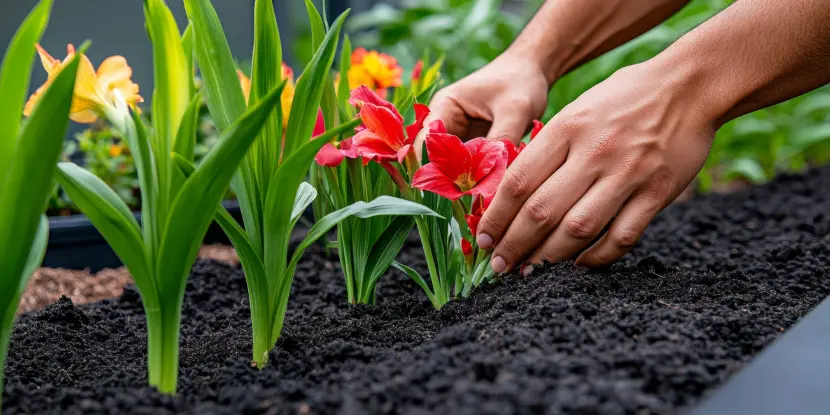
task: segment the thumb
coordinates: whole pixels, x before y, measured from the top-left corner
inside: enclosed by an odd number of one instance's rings
[[[518,145],[528,128],[532,118],[530,114],[518,108],[508,107],[502,107],[495,110],[492,126],[487,135],[487,139],[495,140],[508,139]]]

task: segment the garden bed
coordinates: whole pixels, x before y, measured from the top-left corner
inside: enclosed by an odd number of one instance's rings
[[[182,325],[180,395],[175,398],[160,395],[145,386],[145,323],[138,293],[129,287],[120,298],[79,307],[64,299],[42,311],[22,316],[15,327],[6,369],[7,383],[3,413],[297,413],[505,414],[516,413],[665,413],[694,405],[830,294],[830,167],[800,175],[782,177],[767,186],[746,188],[730,195],[710,195],[672,206],[659,216],[632,254],[606,272],[577,271],[570,263],[550,266],[526,279],[510,277],[434,312],[422,292],[397,272],[380,282],[377,307],[348,307],[336,260],[326,258],[319,247],[310,248],[299,267],[288,311],[285,332],[265,371],[250,368],[250,321],[242,270],[216,262],[199,260],[188,283]],[[403,260],[422,268],[416,243],[403,250]]]

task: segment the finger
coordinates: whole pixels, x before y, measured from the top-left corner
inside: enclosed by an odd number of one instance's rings
[[[584,164],[573,160],[567,160],[564,165],[545,181],[526,201],[493,252],[492,258],[502,258],[496,261],[505,264],[504,269],[497,272],[513,269],[532,253],[545,240],[561,221],[565,215],[583,196],[594,183],[597,175],[585,171]]]
[[[629,186],[617,178],[607,178],[599,181],[593,186],[588,191],[565,216],[562,221],[545,242],[531,257],[529,263],[538,264],[544,261],[555,263],[570,259],[594,240],[612,219],[633,192],[633,186]],[[525,269],[526,274],[533,271]]]
[[[568,140],[547,136],[555,134],[562,135],[569,134],[567,130],[557,131],[551,122],[539,135],[517,158],[507,170],[493,200],[481,219],[476,240],[479,247],[486,250],[495,247],[502,238],[519,210],[530,196],[564,163],[568,152]]]
[[[508,106],[503,106],[494,110],[494,117],[491,128],[487,134],[487,139],[495,140],[508,139],[518,145],[528,128],[532,120],[528,111],[524,111],[520,107]]]
[[[659,211],[664,207],[665,203],[646,193],[638,193],[628,201],[613,222],[609,229],[602,238],[589,248],[579,255],[576,261],[577,266],[592,268],[598,268],[608,266],[622,257],[634,246],[649,224]]]
[[[429,105],[430,113],[425,120],[424,125],[427,126],[432,122],[436,120],[441,120],[447,129],[447,132],[454,135],[461,136],[465,134],[468,127],[469,121],[466,113],[452,93],[441,91],[432,100]]]

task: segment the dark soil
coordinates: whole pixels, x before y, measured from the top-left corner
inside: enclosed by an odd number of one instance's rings
[[[722,382],[829,294],[830,170],[826,167],[801,176],[784,176],[768,186],[747,188],[731,195],[712,195],[674,206],[661,214],[631,255],[608,271],[589,273],[564,264],[549,267],[527,279],[510,277],[436,313],[411,283],[395,273],[381,283],[378,307],[348,307],[338,266],[315,247],[306,256],[297,274],[285,331],[269,367],[259,372],[248,363],[251,347],[247,299],[242,271],[217,262],[199,261],[188,284],[182,340],[180,394],[175,398],[161,396],[145,386],[145,326],[139,296],[130,288],[119,298],[78,308],[64,299],[40,312],[21,316],[14,332],[8,363],[4,413],[92,413],[303,414],[307,413],[390,414],[667,413],[691,405]],[[404,261],[418,255],[414,244],[403,253]]]

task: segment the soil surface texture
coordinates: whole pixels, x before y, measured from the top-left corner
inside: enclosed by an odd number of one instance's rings
[[[510,276],[438,311],[432,310],[422,292],[396,272],[381,282],[377,307],[352,307],[345,305],[345,290],[336,261],[325,257],[320,247],[311,248],[300,265],[293,288],[285,330],[266,370],[258,371],[250,366],[250,325],[244,277],[240,269],[213,261],[199,260],[187,285],[182,334],[179,394],[176,398],[159,395],[145,385],[145,325],[139,294],[129,286],[120,297],[80,307],[65,298],[39,312],[21,315],[14,330],[6,371],[7,382],[3,403],[4,414],[35,413],[95,413],[296,414],[319,413],[366,414],[632,414],[671,413],[697,403],[830,293],[830,240],[830,167],[795,176],[784,176],[769,185],[744,189],[729,195],[709,195],[670,207],[658,217],[633,252],[609,270],[594,273],[578,270],[568,263],[545,267],[528,278]],[[417,244],[409,244],[401,259],[423,269]]]

